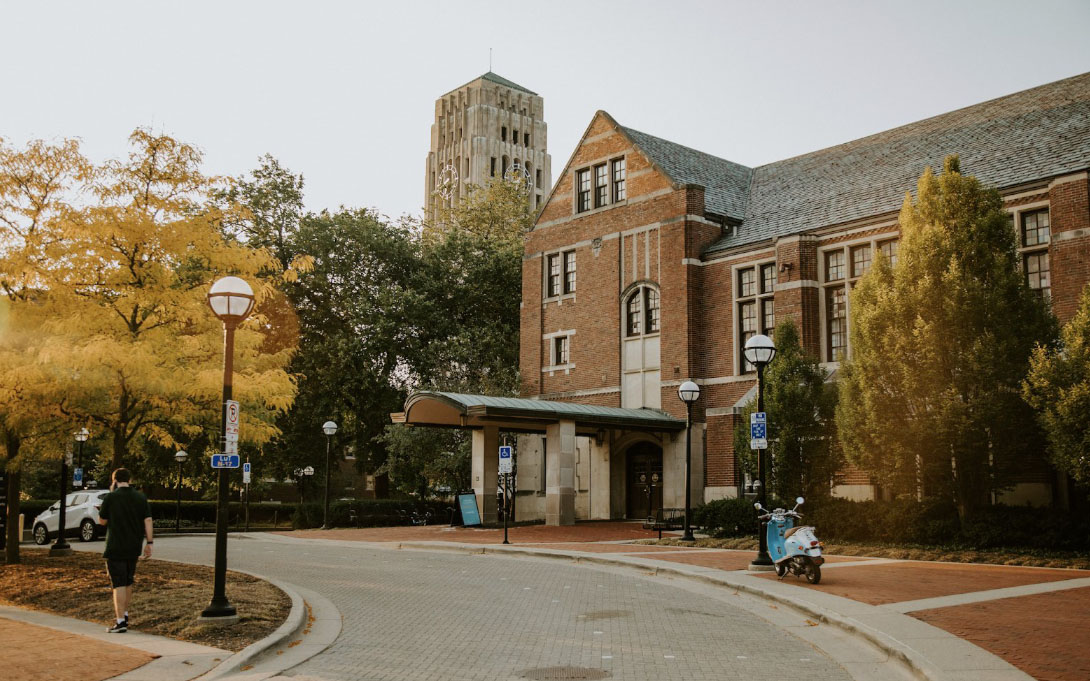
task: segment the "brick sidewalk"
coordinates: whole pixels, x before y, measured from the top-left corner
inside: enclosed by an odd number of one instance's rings
[[[158,656],[134,649],[93,640],[87,637],[29,624],[0,617],[0,639],[3,643],[0,661],[4,671],[2,676],[7,681],[101,681],[145,665]]]
[[[1090,577],[1090,571],[913,561],[876,561],[871,565],[837,564],[869,561],[856,556],[828,556],[821,584],[815,586],[789,576],[784,582],[869,604],[897,608],[897,604],[937,597],[983,598],[978,602],[912,611],[905,606],[905,613],[982,647],[1038,679],[1050,681],[1084,681],[1090,677],[1090,645],[1086,645],[1085,623],[1090,620],[1090,588],[1065,588],[1053,592],[1002,597],[979,593],[991,590],[1047,584]],[[754,552],[609,543],[656,537],[658,532],[643,530],[639,522],[588,522],[566,527],[531,526],[511,528],[508,533],[514,546],[588,552],[661,560],[728,571],[745,570]],[[502,530],[430,526],[294,532],[290,536],[376,542],[458,542],[476,544],[501,544]],[[754,579],[776,579],[768,573],[753,573]]]

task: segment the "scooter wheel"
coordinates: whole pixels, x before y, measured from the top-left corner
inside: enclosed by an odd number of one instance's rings
[[[806,580],[811,584],[818,584],[821,579],[821,572],[820,567],[811,561],[807,561],[805,572]]]
[[[778,577],[782,578],[786,575],[788,570],[787,561],[785,561],[775,565],[775,570]]]

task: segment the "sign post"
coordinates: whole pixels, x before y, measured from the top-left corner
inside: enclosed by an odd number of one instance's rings
[[[513,447],[506,445],[499,447],[499,471],[503,478],[503,503],[504,537],[503,544],[510,544],[508,537],[508,527],[509,491],[510,475],[513,469]]]
[[[251,465],[248,461],[243,464],[244,504],[244,528],[247,533],[249,530],[249,503],[250,499],[249,494],[249,487],[251,479]]]

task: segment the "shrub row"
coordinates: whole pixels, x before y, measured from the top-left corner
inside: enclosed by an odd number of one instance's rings
[[[832,541],[944,545],[980,549],[999,547],[1056,550],[1090,550],[1090,519],[1075,517],[1061,510],[997,505],[981,509],[978,516],[961,525],[953,503],[933,500],[860,501],[830,498],[808,502],[799,509],[806,524],[816,526],[819,538]],[[750,499],[724,499],[710,502],[694,511],[694,522],[718,537],[753,536],[756,532],[756,512]],[[793,506],[769,502],[768,507]]]
[[[447,524],[450,520],[450,503],[438,501],[420,501],[413,499],[396,500],[390,499],[367,499],[363,500],[341,500],[330,502],[330,524],[335,527],[376,527],[406,525],[411,523],[411,519],[414,513],[422,517],[431,514],[427,524]],[[323,517],[323,503],[306,503],[297,506],[292,519],[293,528],[300,529],[318,527],[322,525]],[[355,520],[351,517],[355,510]]]

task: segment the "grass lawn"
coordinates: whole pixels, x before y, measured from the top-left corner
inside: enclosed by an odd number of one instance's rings
[[[841,543],[825,541],[824,554],[900,559],[1023,566],[1080,569],[1090,569],[1090,554],[1073,552],[1051,552],[1031,550],[1005,549],[976,550],[956,547]],[[698,538],[695,545],[699,547],[747,550],[757,551],[757,540],[753,538]],[[658,540],[643,540],[637,543],[660,545],[692,546],[676,538]],[[816,530],[820,539],[820,528]]]
[[[197,624],[196,618],[212,597],[213,568],[151,559],[141,559],[138,564],[130,613],[132,630],[237,651],[273,632],[287,616],[291,603],[287,595],[269,583],[244,574],[228,571],[226,589],[228,599],[238,610],[241,622],[228,628]],[[103,558],[98,554],[77,551],[66,557],[48,557],[48,549],[22,547],[20,551],[22,563],[17,565],[0,565],[0,602],[99,623],[106,627],[113,621],[112,594]]]

